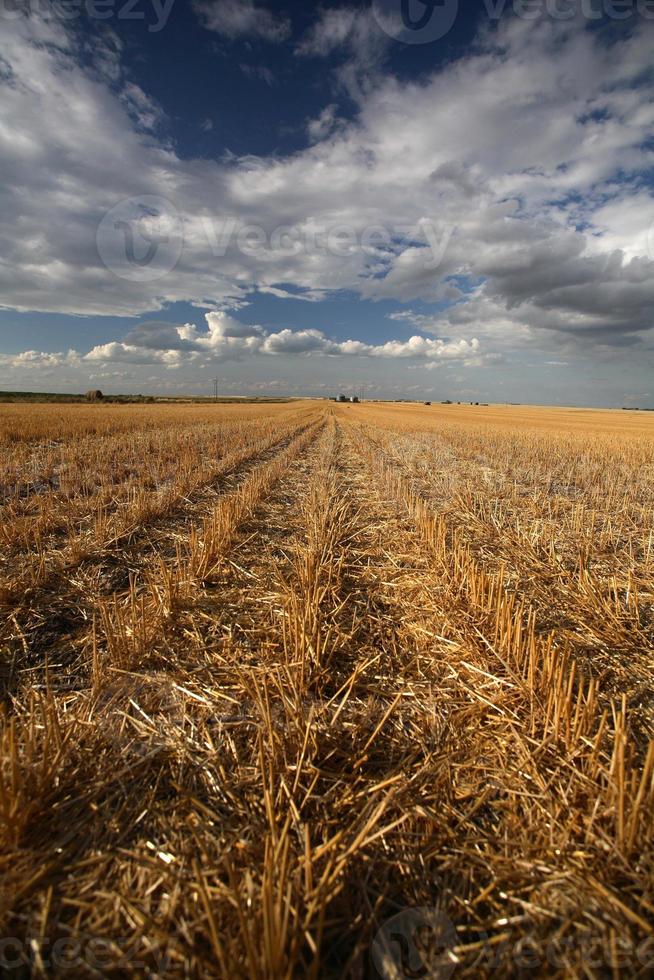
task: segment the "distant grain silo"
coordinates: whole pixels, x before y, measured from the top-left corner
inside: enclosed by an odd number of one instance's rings
[[[358,396],[351,396],[350,398],[350,402],[353,403],[358,403],[359,401],[359,400]]]
[[[337,399],[339,403],[343,403],[347,401],[348,400],[346,396],[344,394],[340,394]]]

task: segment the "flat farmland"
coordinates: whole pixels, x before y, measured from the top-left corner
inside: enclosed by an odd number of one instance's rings
[[[649,976],[654,969],[654,418],[647,413],[490,406],[301,402],[264,405],[0,405],[0,740],[0,870],[4,967],[20,975],[198,977]],[[387,937],[414,938],[407,921],[433,927],[415,949]]]

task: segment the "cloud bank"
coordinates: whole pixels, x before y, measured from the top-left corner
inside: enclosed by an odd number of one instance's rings
[[[406,340],[393,340],[376,346],[355,340],[333,341],[316,329],[267,331],[261,326],[244,324],[221,310],[205,313],[206,329],[200,331],[195,324],[176,325],[160,321],[145,321],[134,327],[122,340],[94,346],[86,353],[70,350],[64,353],[50,353],[29,351],[16,355],[0,355],[0,365],[8,369],[37,369],[67,366],[76,368],[100,366],[106,368],[112,364],[133,365],[158,364],[170,369],[196,365],[214,365],[229,361],[280,356],[301,357],[362,358],[393,360],[398,359],[431,367],[443,363],[457,362],[468,366],[482,364],[483,356],[478,339],[448,341],[415,335]]]
[[[401,316],[424,335],[374,346],[355,339],[336,343],[317,330],[268,332],[243,326],[220,312],[207,315],[208,330],[142,324],[120,341],[98,346],[85,353],[18,355],[24,364],[84,361],[180,364],[196,358],[223,359],[284,354],[362,357],[433,363],[544,346],[601,357],[614,350],[649,356],[653,346],[654,273],[652,188],[654,93],[651,59],[654,25],[646,19],[610,42],[582,21],[504,19],[494,32],[480,35],[472,52],[413,82],[373,71],[386,46],[365,11],[343,8],[323,11],[297,49],[300,57],[319,60],[340,51],[351,82],[366,69],[369,82],[348,88],[357,103],[355,119],[341,119],[332,100],[306,127],[307,146],[288,157],[238,157],[223,161],[183,159],[167,139],[164,111],[125,75],[120,42],[110,34],[92,42],[93,69],[80,39],[61,23],[33,17],[6,22],[0,78],[0,155],[3,161],[0,293],[5,309],[81,314],[143,316],[180,300],[221,309],[237,308],[255,291],[314,302],[345,289],[367,300],[438,305],[433,314],[408,310]],[[164,276],[129,279],[116,274],[98,249],[98,226],[122,200],[155,197],[170,202],[179,225],[180,253]],[[230,40],[253,31],[272,43],[289,37],[286,19],[247,2],[195,5],[204,26]],[[428,228],[447,244],[435,262]],[[237,223],[226,245],[220,237],[230,220]]]

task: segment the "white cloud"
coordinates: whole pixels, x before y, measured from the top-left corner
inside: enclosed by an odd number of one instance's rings
[[[272,295],[278,298],[298,300],[315,303],[323,300],[327,298],[328,292],[324,290],[303,290],[299,292],[292,292],[281,287],[260,285],[258,288],[259,293]]]
[[[315,119],[310,119],[307,123],[307,132],[311,142],[319,142],[329,135],[335,128],[337,124],[337,105],[332,103],[326,106]]]
[[[143,130],[156,130],[165,118],[161,107],[138,86],[129,81],[124,87],[120,95],[121,100],[126,106],[128,111],[138,127]]]
[[[376,63],[388,46],[389,38],[380,29],[369,10],[350,7],[335,7],[321,9],[313,26],[296,48],[299,55],[310,57],[325,57],[336,52],[350,57],[360,66],[369,66]]]
[[[105,344],[96,346],[83,356],[83,360],[89,362],[100,362],[104,364],[115,362],[122,362],[132,364],[153,364],[158,363],[173,366],[179,366],[182,362],[182,356],[179,350],[154,350],[118,342],[110,342]]]
[[[275,13],[263,5],[256,4],[251,0],[197,0],[193,5],[204,27],[231,40],[243,37],[249,39],[260,38],[269,42],[278,43],[287,39],[290,33],[290,23],[286,17]]]
[[[263,81],[269,86],[273,86],[275,83],[275,77],[272,71],[267,66],[258,64],[254,65],[246,63],[239,64],[240,71],[248,77]]]
[[[269,354],[280,354],[284,353],[297,354],[305,354],[317,352],[324,353],[331,345],[322,332],[313,329],[308,330],[292,331],[287,328],[266,337],[261,346],[260,351]]]

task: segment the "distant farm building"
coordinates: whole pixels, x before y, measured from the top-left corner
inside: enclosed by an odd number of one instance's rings
[[[343,403],[349,400],[347,398],[344,394],[340,394],[337,399],[339,403]]]
[[[350,398],[350,402],[354,403],[358,403],[359,402],[359,398],[356,396],[351,396]]]
[[[87,391],[85,396],[86,400],[92,402],[101,401],[104,397],[102,392],[96,389]]]

